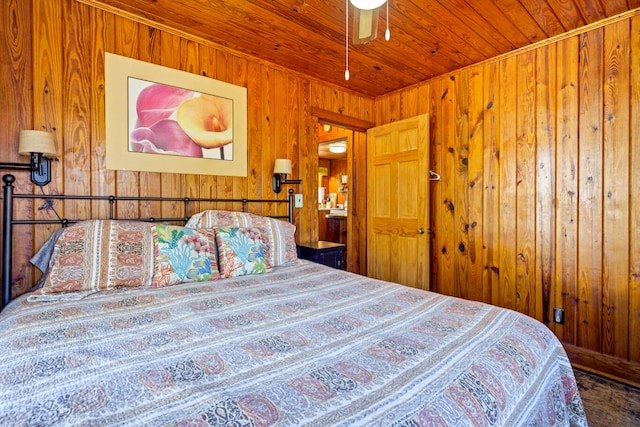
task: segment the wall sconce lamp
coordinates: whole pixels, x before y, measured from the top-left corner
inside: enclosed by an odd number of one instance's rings
[[[31,171],[31,181],[38,186],[43,186],[48,184],[51,180],[51,160],[48,156],[56,156],[56,150],[53,135],[48,132],[33,130],[22,130],[20,133],[19,147],[18,151],[20,155],[30,155],[30,163],[18,163],[0,162],[0,169],[13,170],[22,170]]]
[[[282,185],[287,184],[301,184],[303,180],[287,180],[286,175],[292,173],[292,167],[291,160],[287,159],[276,159],[274,167],[274,173],[272,181],[272,185],[273,191],[277,194],[281,191]]]

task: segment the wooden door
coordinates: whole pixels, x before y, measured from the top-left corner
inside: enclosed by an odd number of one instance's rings
[[[429,289],[429,239],[428,235],[429,217],[429,177],[428,164],[429,154],[428,115],[423,115],[369,129],[367,133],[367,231],[367,276],[395,282],[422,289]]]

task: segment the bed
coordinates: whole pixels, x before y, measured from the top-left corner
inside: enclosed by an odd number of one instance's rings
[[[242,212],[208,210],[191,216],[185,226],[112,220],[91,220],[71,224],[55,238],[46,276],[61,276],[43,281],[41,288],[10,301],[0,314],[0,425],[271,426],[496,426],[587,425],[571,366],[557,338],[540,322],[513,311],[384,282],[296,258],[291,223]],[[206,240],[189,268],[180,268],[172,254],[182,245]],[[70,285],[68,277],[76,277],[83,270],[82,285]],[[127,242],[144,242],[135,251]],[[147,278],[139,283],[131,278],[137,274]],[[105,244],[104,235],[119,236]]]

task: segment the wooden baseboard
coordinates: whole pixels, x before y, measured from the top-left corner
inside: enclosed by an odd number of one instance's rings
[[[636,363],[575,346],[570,344],[562,343],[565,350],[572,365],[579,369],[585,370],[602,376],[640,388],[640,363]]]

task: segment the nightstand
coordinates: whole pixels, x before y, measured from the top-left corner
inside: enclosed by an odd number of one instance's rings
[[[323,241],[317,241],[315,242],[308,242],[297,245],[297,250],[299,258],[308,260],[329,266],[338,269],[345,269],[346,267],[343,257],[345,244]]]

